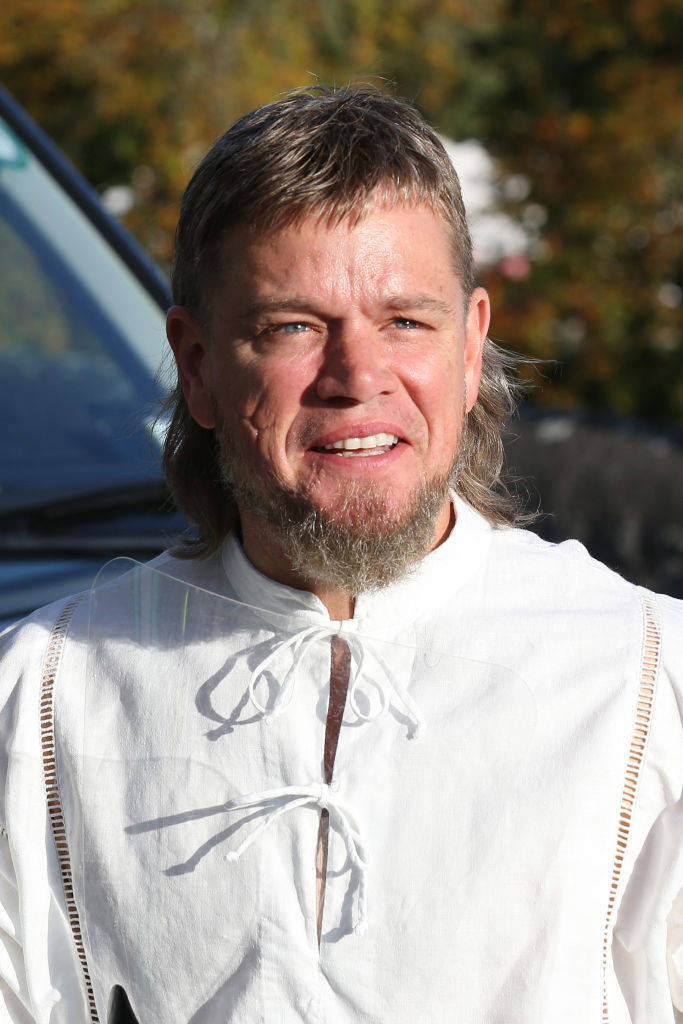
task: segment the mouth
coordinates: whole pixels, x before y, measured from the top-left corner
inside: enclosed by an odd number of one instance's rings
[[[399,438],[395,435],[387,433],[378,433],[359,437],[352,437],[341,439],[327,445],[312,448],[313,451],[345,458],[359,458],[388,454],[399,442]]]

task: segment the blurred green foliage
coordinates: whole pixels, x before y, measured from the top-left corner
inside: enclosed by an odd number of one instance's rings
[[[384,76],[418,105],[440,130],[458,139],[479,138],[497,159],[501,174],[501,202],[531,228],[530,266],[521,272],[499,264],[482,275],[494,299],[493,336],[510,347],[547,360],[553,387],[539,390],[538,399],[683,423],[683,2],[677,0],[564,0],[320,0],[105,0],[5,0],[0,9],[0,78],[98,188],[124,183],[133,187],[137,203],[124,220],[162,265],[169,261],[179,198],[194,165],[216,137],[240,114],[288,89],[320,80],[340,84]]]

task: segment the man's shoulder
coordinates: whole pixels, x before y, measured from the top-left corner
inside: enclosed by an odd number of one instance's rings
[[[550,543],[530,530],[504,527],[493,529],[488,565],[480,583],[480,599],[472,606],[494,617],[497,631],[512,628],[551,644],[555,653],[574,644],[576,652],[611,651],[618,660],[628,651],[638,664],[646,654],[657,667],[661,688],[673,695],[679,721],[683,716],[683,600],[655,592],[623,578],[620,574],[596,559],[577,540]]]
[[[41,656],[48,638],[69,605],[75,603],[81,595],[70,595],[39,608],[27,616],[5,627],[0,634],[0,659],[3,665],[3,676],[7,677],[8,661],[23,663],[33,655]]]
[[[563,568],[583,573],[595,573],[612,581],[630,586],[629,582],[609,567],[592,556],[582,542],[575,539],[567,539],[560,542],[555,542],[544,539],[531,528],[509,527],[493,527],[492,533],[493,545],[497,555],[503,554],[510,558],[522,561],[529,565],[537,563],[539,567],[544,566],[549,570]]]
[[[657,595],[657,608],[659,620],[659,630],[661,638],[661,661],[664,671],[675,683],[674,689],[678,695],[680,714],[683,719],[683,601],[666,595]]]
[[[527,529],[500,528],[493,531],[491,558],[495,576],[517,594],[520,601],[537,608],[544,608],[550,613],[572,612],[588,618],[599,617],[605,624],[611,615],[615,621],[626,621],[625,616],[634,616],[643,621],[651,616],[661,637],[663,662],[677,666],[677,675],[683,682],[683,600],[664,594],[656,593],[626,579],[614,570],[591,556],[587,549],[576,539],[553,544]]]
[[[580,540],[568,539],[558,543],[547,541],[530,529],[504,528],[492,530],[491,559],[501,576],[518,584],[522,589],[546,599],[551,595],[560,605],[565,601],[578,607],[621,606],[637,602],[644,593],[644,588],[626,579],[615,570],[592,556]],[[668,597],[673,606],[682,605],[680,601]]]
[[[677,634],[679,646],[683,649],[683,600],[664,594],[658,594],[657,597],[658,602],[664,622],[669,627]]]
[[[18,665],[33,661],[37,658],[42,659],[50,637],[61,624],[66,628],[72,614],[87,604],[91,595],[100,590],[115,593],[121,581],[135,571],[151,576],[158,575],[190,585],[198,586],[206,579],[209,572],[206,560],[178,558],[171,550],[166,550],[149,562],[140,563],[128,558],[117,558],[106,564],[94,579],[92,587],[79,593],[68,595],[38,609],[16,622],[10,624],[0,631],[0,659],[3,663],[3,670],[7,669],[7,660]]]

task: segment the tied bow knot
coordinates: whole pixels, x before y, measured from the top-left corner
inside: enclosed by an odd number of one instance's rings
[[[236,862],[242,855],[277,818],[299,807],[312,806],[328,811],[331,826],[338,831],[344,842],[348,859],[355,874],[356,887],[358,891],[358,916],[353,931],[361,935],[366,929],[367,905],[366,880],[367,858],[357,825],[351,813],[338,798],[329,785],[320,782],[302,786],[291,785],[240,796],[225,803],[226,810],[262,810],[265,816],[237,847],[226,855],[227,862]]]
[[[280,641],[266,657],[261,660],[252,673],[249,682],[248,690],[251,703],[261,715],[269,721],[282,713],[290,704],[294,695],[294,672],[296,664],[296,655],[304,654],[306,649],[318,640],[330,635],[335,632],[324,626],[314,625],[299,630],[286,640]],[[276,657],[291,647],[295,662],[286,674],[273,704],[269,707],[261,703],[256,694],[256,683],[268,666]]]
[[[348,705],[359,720],[370,722],[381,718],[388,709],[392,692],[402,704],[412,727],[409,735],[416,737],[423,731],[424,724],[420,711],[412,697],[398,682],[377,653],[370,653],[368,641],[349,633],[341,634],[338,628],[317,624],[304,627],[286,639],[279,641],[271,651],[260,661],[251,674],[248,687],[249,699],[257,711],[269,722],[278,716],[290,705],[294,695],[297,670],[307,650],[314,646],[318,640],[335,635],[341,636],[350,649],[352,663],[348,692]],[[270,706],[261,702],[256,693],[256,684],[267,668],[280,654],[291,648],[293,656],[293,663],[286,673],[275,699]],[[366,677],[379,693],[379,708],[364,710],[358,699],[361,684]],[[375,671],[371,673],[367,667],[374,663]]]

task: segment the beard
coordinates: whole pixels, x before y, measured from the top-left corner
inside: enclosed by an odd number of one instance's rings
[[[217,433],[221,476],[224,484],[239,507],[248,509],[258,517],[281,547],[292,569],[305,581],[346,592],[354,597],[382,589],[405,578],[433,546],[435,525],[455,481],[457,461],[455,457],[450,472],[422,481],[405,507],[398,511],[388,499],[386,488],[374,484],[350,485],[333,508],[323,509],[307,494],[285,490],[273,480],[258,476],[248,469],[246,459],[239,457],[226,430],[218,426]]]

